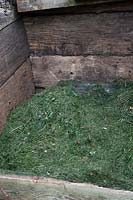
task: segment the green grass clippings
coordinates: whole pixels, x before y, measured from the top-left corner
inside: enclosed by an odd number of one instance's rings
[[[120,82],[113,82],[115,90],[108,92],[103,85],[88,85],[84,90],[84,84],[79,82],[63,82],[52,88],[44,90],[43,92],[34,95],[32,99],[27,101],[12,111],[9,117],[3,132],[0,138],[0,165],[1,173],[11,173],[42,176],[49,177],[77,182],[90,182],[98,185],[120,189],[133,190],[133,82],[120,81]]]

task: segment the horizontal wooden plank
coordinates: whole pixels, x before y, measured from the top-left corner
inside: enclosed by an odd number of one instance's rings
[[[39,10],[43,10],[57,8],[69,7],[73,6],[82,5],[89,5],[102,3],[113,2],[126,1],[124,0],[35,0],[37,1],[33,0],[17,0],[17,4],[18,10],[19,12],[23,12]]]
[[[45,15],[68,14],[80,14],[91,13],[97,14],[105,12],[107,13],[112,12],[133,12],[133,2],[130,0],[126,0],[126,1],[111,3],[98,4],[86,5],[78,6],[68,7],[57,9],[50,9],[38,11],[29,12],[25,12],[24,11],[23,16],[34,16]]]
[[[23,23],[20,18],[18,20],[8,26],[0,31],[0,86],[5,83],[5,82],[15,71],[27,58],[29,55],[29,50],[27,42],[27,39]]]
[[[6,120],[6,118],[10,110],[16,106],[18,104],[30,97],[31,97],[34,92],[33,79],[30,63],[31,62],[27,61],[15,72],[13,76],[11,76],[8,80],[0,89],[0,133]]]
[[[133,23],[133,12],[117,12],[113,13],[109,13],[74,15],[69,14],[69,15],[40,16],[34,17],[26,17],[24,21],[27,32],[30,49],[32,56],[55,55],[75,56],[80,55],[116,55],[120,56],[127,55],[133,55],[133,48],[132,50],[133,43],[133,29],[132,31]]]
[[[45,178],[33,177],[13,176],[8,176],[0,175],[0,186],[4,192],[9,195],[9,199],[18,200],[71,200],[132,200],[133,198],[133,192],[120,190],[116,190],[105,188],[99,187],[95,185],[82,183],[74,183],[63,181],[53,179]],[[0,198],[1,200],[5,200],[5,195],[0,192]]]
[[[61,80],[68,80],[73,79],[85,81],[89,82],[94,81],[102,82],[120,78],[126,79],[133,80],[133,56],[122,57],[112,56],[89,56],[85,57],[81,56],[46,56],[42,57],[31,57],[32,66],[34,77],[35,82],[35,86],[38,87],[45,88],[54,85],[60,81]]]

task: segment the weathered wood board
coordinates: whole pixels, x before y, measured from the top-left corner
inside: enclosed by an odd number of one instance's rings
[[[7,10],[7,12],[5,13],[3,8],[0,8],[0,30],[1,30],[5,27],[10,24],[14,21],[16,20],[17,16],[16,12],[13,8],[13,10]]]
[[[124,0],[17,0],[17,4],[18,10],[19,12],[23,12],[39,10],[43,10],[57,8],[69,7],[73,6],[84,5],[90,5],[100,3],[117,2],[122,1],[126,1]]]
[[[5,82],[14,72],[27,58],[29,55],[29,48],[27,43],[27,39],[23,23],[21,19],[17,19],[16,21],[7,26],[3,29],[0,32],[0,86],[5,83]]]
[[[127,1],[120,1],[113,3],[112,1],[112,3],[94,4],[88,5],[76,6],[53,9],[39,10],[41,11],[28,12],[20,13],[24,16],[37,16],[41,15],[46,16],[46,15],[67,14],[83,14],[87,13],[87,14],[91,13],[97,14],[102,13],[119,12],[133,12],[133,1],[129,0],[125,0]]]
[[[16,106],[18,104],[30,97],[31,97],[34,92],[33,78],[31,68],[30,63],[31,62],[27,61],[16,71],[0,89],[0,133],[6,120],[8,114],[10,110]]]
[[[72,14],[66,15],[40,16],[32,17],[26,17],[24,21],[27,32],[28,39],[30,47],[30,51],[32,56],[57,55],[69,56],[88,55],[99,55],[122,56],[133,55],[133,12],[116,12],[114,13],[86,14],[70,15]]]
[[[51,179],[34,177],[12,176],[5,176],[0,175],[0,188],[2,188],[10,197],[10,199],[15,200],[133,200],[133,192],[128,191],[116,190],[105,188],[100,187],[90,184],[73,183]],[[2,193],[0,191],[0,199],[2,200],[6,200],[6,199]]]
[[[122,56],[116,57],[118,56],[89,56],[85,57],[81,56],[45,56],[43,57],[31,57],[32,66],[34,77],[35,86],[38,87],[44,88],[49,87],[56,84],[57,83],[61,80],[66,80],[75,79],[85,81],[90,81],[88,82],[95,81],[102,82],[120,78],[131,80],[133,80],[133,56],[122,57]]]

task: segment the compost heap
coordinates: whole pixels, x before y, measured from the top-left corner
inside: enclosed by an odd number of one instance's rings
[[[44,90],[44,91],[33,96],[33,98],[19,106],[11,112],[5,127],[3,133],[0,137],[0,173],[10,173],[30,175],[35,175],[49,177],[77,182],[89,182],[94,183],[100,186],[112,187],[113,188],[133,190],[133,82],[120,81],[112,84],[104,84],[100,85],[90,84],[86,84],[79,82],[63,82],[52,88]]]

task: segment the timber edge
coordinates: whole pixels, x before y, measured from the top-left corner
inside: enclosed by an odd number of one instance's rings
[[[0,188],[1,188],[14,200],[33,200],[31,199],[38,200],[90,200],[133,200],[133,192],[129,191],[111,189],[107,188],[99,187],[95,185],[84,183],[75,183],[64,181],[49,178],[35,177],[26,176],[8,175],[0,175]],[[4,200],[5,199],[1,196],[2,194],[0,193],[0,199]]]
[[[59,8],[64,8],[78,6],[89,5],[93,5],[107,3],[125,2],[127,1],[125,0],[35,0],[17,0],[17,4],[18,12],[23,12],[36,11],[52,9]]]

